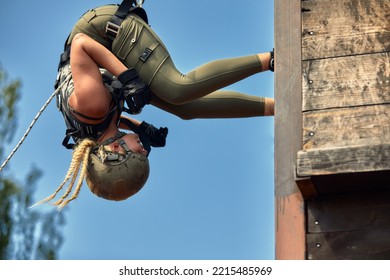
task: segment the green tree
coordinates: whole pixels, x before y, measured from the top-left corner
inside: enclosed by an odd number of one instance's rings
[[[0,174],[0,259],[17,259],[21,260],[30,259],[56,259],[58,251],[62,244],[63,240],[61,233],[61,227],[65,223],[63,213],[59,213],[54,209],[50,211],[42,212],[35,209],[28,209],[32,204],[37,182],[43,173],[37,168],[32,166],[23,183],[18,182],[8,171],[3,170]],[[9,81],[6,72],[0,65],[0,159],[4,159],[4,153],[5,145],[12,140],[16,128],[17,120],[17,110],[16,105],[20,98],[21,81],[17,80]]]

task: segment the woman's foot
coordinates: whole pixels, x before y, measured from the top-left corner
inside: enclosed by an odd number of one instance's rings
[[[274,72],[274,48],[273,51],[270,52],[270,56],[271,56],[269,63],[269,70],[273,72]]]
[[[258,54],[258,58],[259,58],[261,62],[262,68],[261,70],[264,71],[270,70],[270,71],[274,72],[274,49],[273,51],[265,53],[260,53]]]
[[[264,112],[264,116],[274,116],[274,99],[272,98],[265,98],[265,105]]]

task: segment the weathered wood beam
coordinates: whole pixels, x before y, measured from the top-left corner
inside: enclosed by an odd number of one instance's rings
[[[302,47],[302,52],[303,60],[342,56],[390,51],[390,23],[389,19],[390,1],[386,0],[311,0],[309,1],[302,1],[302,38],[303,42]]]
[[[302,66],[303,70],[302,84],[303,94],[303,111],[322,110],[320,109],[333,108],[390,103],[390,52],[378,53],[363,55],[304,61]]]
[[[312,149],[317,149],[362,146],[385,144],[390,144],[390,104],[382,104],[384,105],[363,106],[357,107],[343,108],[315,111],[310,111],[303,114],[303,149],[308,152]],[[306,153],[303,150],[302,154]]]
[[[379,144],[375,145],[350,147],[320,149],[304,150],[298,152],[297,161],[297,177],[308,177],[312,176],[364,172],[373,172],[377,171],[390,170],[390,144]]]
[[[304,201],[295,181],[295,173],[294,166],[296,161],[297,151],[301,149],[302,141],[301,137],[302,121],[301,101],[302,103],[301,72],[301,0],[275,0],[275,59],[276,63],[275,76],[275,98],[276,102],[275,129],[275,181],[276,235],[276,259],[306,259]]]

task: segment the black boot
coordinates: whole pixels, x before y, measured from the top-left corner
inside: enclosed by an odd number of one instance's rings
[[[271,58],[269,62],[269,70],[273,72],[274,72],[274,48],[273,51],[270,52],[271,56]]]

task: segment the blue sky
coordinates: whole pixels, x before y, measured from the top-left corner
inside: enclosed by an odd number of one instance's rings
[[[166,147],[153,150],[150,156],[151,174],[147,185],[136,195],[125,201],[117,202],[106,201],[93,195],[85,184],[77,200],[73,201],[65,210],[66,222],[63,233],[65,240],[58,256],[62,259],[141,259],[220,260],[233,259],[274,259],[274,163],[273,158],[274,140],[273,117],[260,118],[186,121],[148,105],[138,117],[157,126],[167,126],[170,130]],[[168,48],[179,70],[185,73],[206,62],[217,59],[270,51],[273,47],[273,1],[248,0],[238,1],[214,0],[183,1],[175,0],[146,0],[144,6],[148,13],[151,26],[160,36]],[[19,119],[18,128],[13,141],[6,152],[7,155],[19,140],[38,111],[52,93],[58,61],[65,40],[74,23],[86,10],[109,2],[97,0],[39,1],[22,0],[18,1],[3,1],[0,11],[0,24],[2,31],[0,50],[0,62],[12,78],[22,79],[22,98],[19,104]],[[7,170],[21,180],[33,164],[39,167],[44,173],[38,185],[36,200],[49,196],[61,182],[69,166],[72,153],[61,146],[65,130],[63,120],[53,101],[38,121],[24,143],[9,163]],[[240,92],[273,98],[273,74],[269,72],[256,75],[227,87]],[[42,212],[51,205],[42,205]]]

